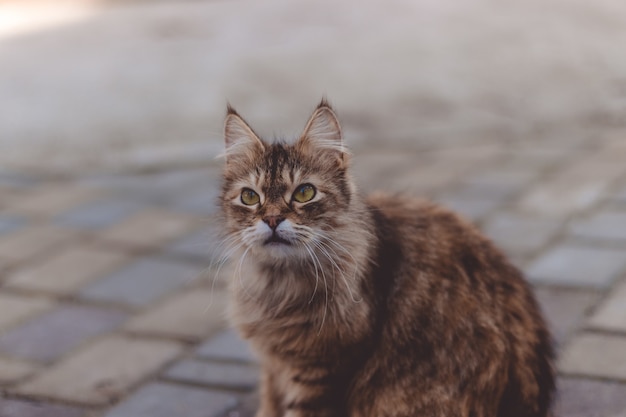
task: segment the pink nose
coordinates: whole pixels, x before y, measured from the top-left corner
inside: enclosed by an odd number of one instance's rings
[[[271,215],[273,216],[267,216],[262,220],[267,223],[272,230],[274,230],[284,219],[283,217],[275,215]]]

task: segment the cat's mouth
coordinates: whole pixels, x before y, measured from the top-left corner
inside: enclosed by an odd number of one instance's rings
[[[281,244],[287,245],[291,245],[292,243],[291,242],[287,240],[282,238],[275,233],[263,243],[265,244],[263,245],[283,245]]]

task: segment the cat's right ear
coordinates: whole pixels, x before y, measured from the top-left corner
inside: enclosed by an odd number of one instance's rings
[[[315,110],[307,123],[303,133],[296,145],[303,151],[311,153],[330,155],[342,166],[346,166],[348,158],[348,152],[343,143],[341,127],[334,111],[324,98]]]
[[[239,157],[252,157],[257,153],[264,150],[265,146],[263,142],[237,112],[228,104],[224,128],[225,151],[224,153],[227,163],[231,162]]]

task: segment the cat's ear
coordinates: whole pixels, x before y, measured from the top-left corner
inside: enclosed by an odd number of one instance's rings
[[[252,129],[236,111],[235,109],[228,105],[224,128],[225,152],[224,154],[228,162],[239,156],[252,156],[256,153],[265,149],[264,143]]]
[[[310,152],[328,152],[335,156],[341,164],[347,163],[348,151],[343,144],[342,132],[339,122],[335,113],[327,101],[324,98],[313,113],[306,125],[304,131],[297,144],[302,150]]]

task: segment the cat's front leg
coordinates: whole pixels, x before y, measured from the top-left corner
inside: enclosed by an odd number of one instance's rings
[[[344,417],[337,413],[335,401],[332,401],[332,388],[316,381],[306,380],[301,377],[304,372],[282,367],[267,368],[262,371],[260,390],[260,406],[255,417]]]
[[[284,385],[283,404],[285,411],[284,417],[346,417],[345,412],[344,395],[345,387],[340,387],[339,380],[328,367],[309,366],[302,368],[298,367],[287,369],[283,376],[286,383]]]
[[[255,417],[283,417],[285,412],[282,406],[281,396],[278,390],[276,379],[276,377],[270,370],[264,369],[262,373],[260,385],[260,405]]]

